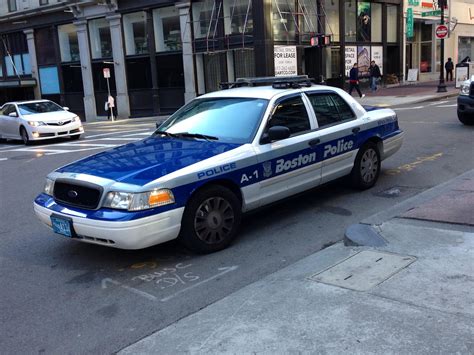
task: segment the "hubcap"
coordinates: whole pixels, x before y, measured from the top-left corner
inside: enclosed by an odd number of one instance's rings
[[[229,202],[223,198],[219,197],[213,197],[206,200],[199,206],[195,215],[194,226],[195,231],[199,239],[208,244],[213,244],[222,242],[231,232],[233,227],[235,218],[233,209]]]
[[[378,168],[378,158],[376,153],[374,149],[369,149],[364,152],[361,160],[360,169],[361,177],[365,183],[371,183],[375,178],[377,174]]]

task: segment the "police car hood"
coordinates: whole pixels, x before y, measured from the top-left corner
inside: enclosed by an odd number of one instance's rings
[[[193,139],[178,139],[163,137],[150,137],[143,140],[118,147],[83,159],[58,169],[57,172],[64,173],[81,173],[100,177],[126,183],[142,186],[154,180],[190,165],[239,147],[242,144],[233,144],[216,141],[209,141]]]

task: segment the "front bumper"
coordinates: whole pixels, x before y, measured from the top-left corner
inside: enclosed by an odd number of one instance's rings
[[[71,238],[79,241],[123,249],[141,249],[177,238],[181,227],[181,222],[184,208],[179,208],[167,211],[154,215],[142,218],[126,221],[108,221],[85,218],[76,216],[66,212],[71,211],[66,208],[61,212],[54,211],[35,202],[34,205],[34,210],[40,221],[52,229],[50,216],[53,214],[72,219],[72,225],[77,237]]]
[[[62,126],[41,126],[35,127],[29,126],[28,128],[30,135],[30,140],[37,140],[52,139],[77,135],[83,134],[84,130],[81,122],[75,122]]]
[[[459,95],[457,101],[457,108],[458,112],[473,115],[473,121],[474,119],[474,97],[472,97],[465,95]]]

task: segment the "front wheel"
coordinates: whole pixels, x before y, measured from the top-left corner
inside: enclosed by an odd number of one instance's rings
[[[458,118],[460,122],[461,122],[465,125],[474,125],[474,120],[471,116],[471,119],[468,118],[468,114],[467,114],[463,112],[457,111]]]
[[[30,142],[29,136],[25,128],[23,127],[21,127],[20,132],[21,138],[24,144],[26,145],[30,145],[31,141]]]
[[[364,190],[370,188],[375,185],[380,173],[381,163],[380,155],[376,143],[368,142],[362,146],[357,155],[351,174],[351,178],[353,186],[359,189]]]
[[[190,200],[184,211],[179,239],[185,246],[194,251],[200,253],[210,253],[224,249],[229,245],[237,233],[241,220],[241,204],[239,200],[231,190],[221,186],[210,186],[204,188],[196,193]]]

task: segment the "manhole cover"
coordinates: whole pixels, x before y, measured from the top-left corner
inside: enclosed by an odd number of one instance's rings
[[[417,259],[412,256],[406,256],[390,253],[366,250],[358,253],[327,269],[310,277],[311,280],[327,284],[359,291],[366,291],[381,283],[409,265]]]

